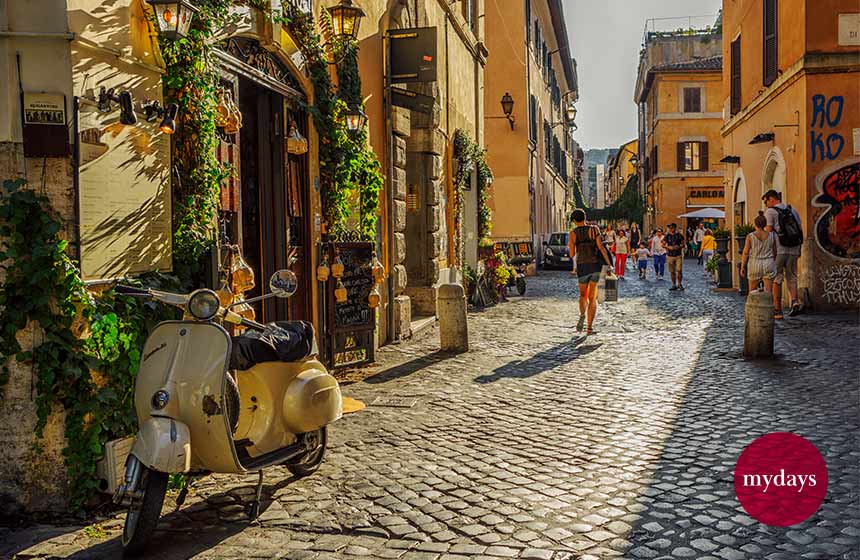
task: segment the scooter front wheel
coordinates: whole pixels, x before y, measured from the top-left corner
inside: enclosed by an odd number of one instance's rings
[[[298,462],[285,465],[294,476],[301,478],[313,474],[319,467],[323,461],[325,454],[327,443],[327,428],[323,427],[313,432],[308,432],[306,436],[308,441],[318,443],[315,449],[309,450]]]
[[[146,548],[158,522],[167,488],[168,474],[144,468],[141,474],[140,488],[144,491],[142,499],[133,501],[127,513],[122,536],[123,552],[124,556],[129,557],[140,555]]]

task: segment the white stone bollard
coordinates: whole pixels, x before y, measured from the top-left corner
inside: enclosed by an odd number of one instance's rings
[[[451,352],[465,352],[469,351],[467,319],[467,305],[463,286],[459,284],[444,284],[438,287],[437,302],[437,312],[439,323],[441,350]]]
[[[774,323],[772,297],[770,293],[762,291],[750,291],[746,301],[745,312],[744,356],[748,358],[772,358],[774,346]]]

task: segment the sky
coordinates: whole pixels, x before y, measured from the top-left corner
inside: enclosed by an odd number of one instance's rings
[[[646,21],[653,18],[667,18],[684,17],[683,21],[657,21],[658,29],[673,29],[690,27],[687,16],[716,16],[721,7],[722,0],[562,0],[573,54],[577,61],[580,98],[577,104],[577,130],[574,137],[584,149],[594,148],[617,147],[637,136],[637,111],[633,99],[640,50]],[[693,19],[693,27],[712,25],[715,17]]]

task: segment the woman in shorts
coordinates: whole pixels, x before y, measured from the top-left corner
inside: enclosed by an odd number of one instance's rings
[[[765,230],[767,223],[764,213],[760,211],[754,222],[755,230],[747,235],[742,255],[740,274],[748,277],[750,290],[757,289],[759,282],[763,283],[764,291],[770,293],[772,289],[772,282],[776,272],[775,258],[776,254],[776,237],[774,233]]]
[[[586,224],[586,215],[583,209],[577,209],[572,212],[574,228],[569,235],[568,247],[571,258],[575,258],[575,270],[578,280],[580,296],[579,301],[580,316],[577,325],[577,331],[582,331],[587,319],[587,334],[593,334],[593,322],[597,311],[598,282],[604,265],[611,262],[609,255],[601,239],[601,233],[598,227]]]

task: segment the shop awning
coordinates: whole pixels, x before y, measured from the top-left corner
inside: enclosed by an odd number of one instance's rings
[[[721,210],[714,208],[705,208],[692,212],[687,213],[677,216],[680,218],[699,218],[703,219],[708,218],[725,218],[725,212]]]

